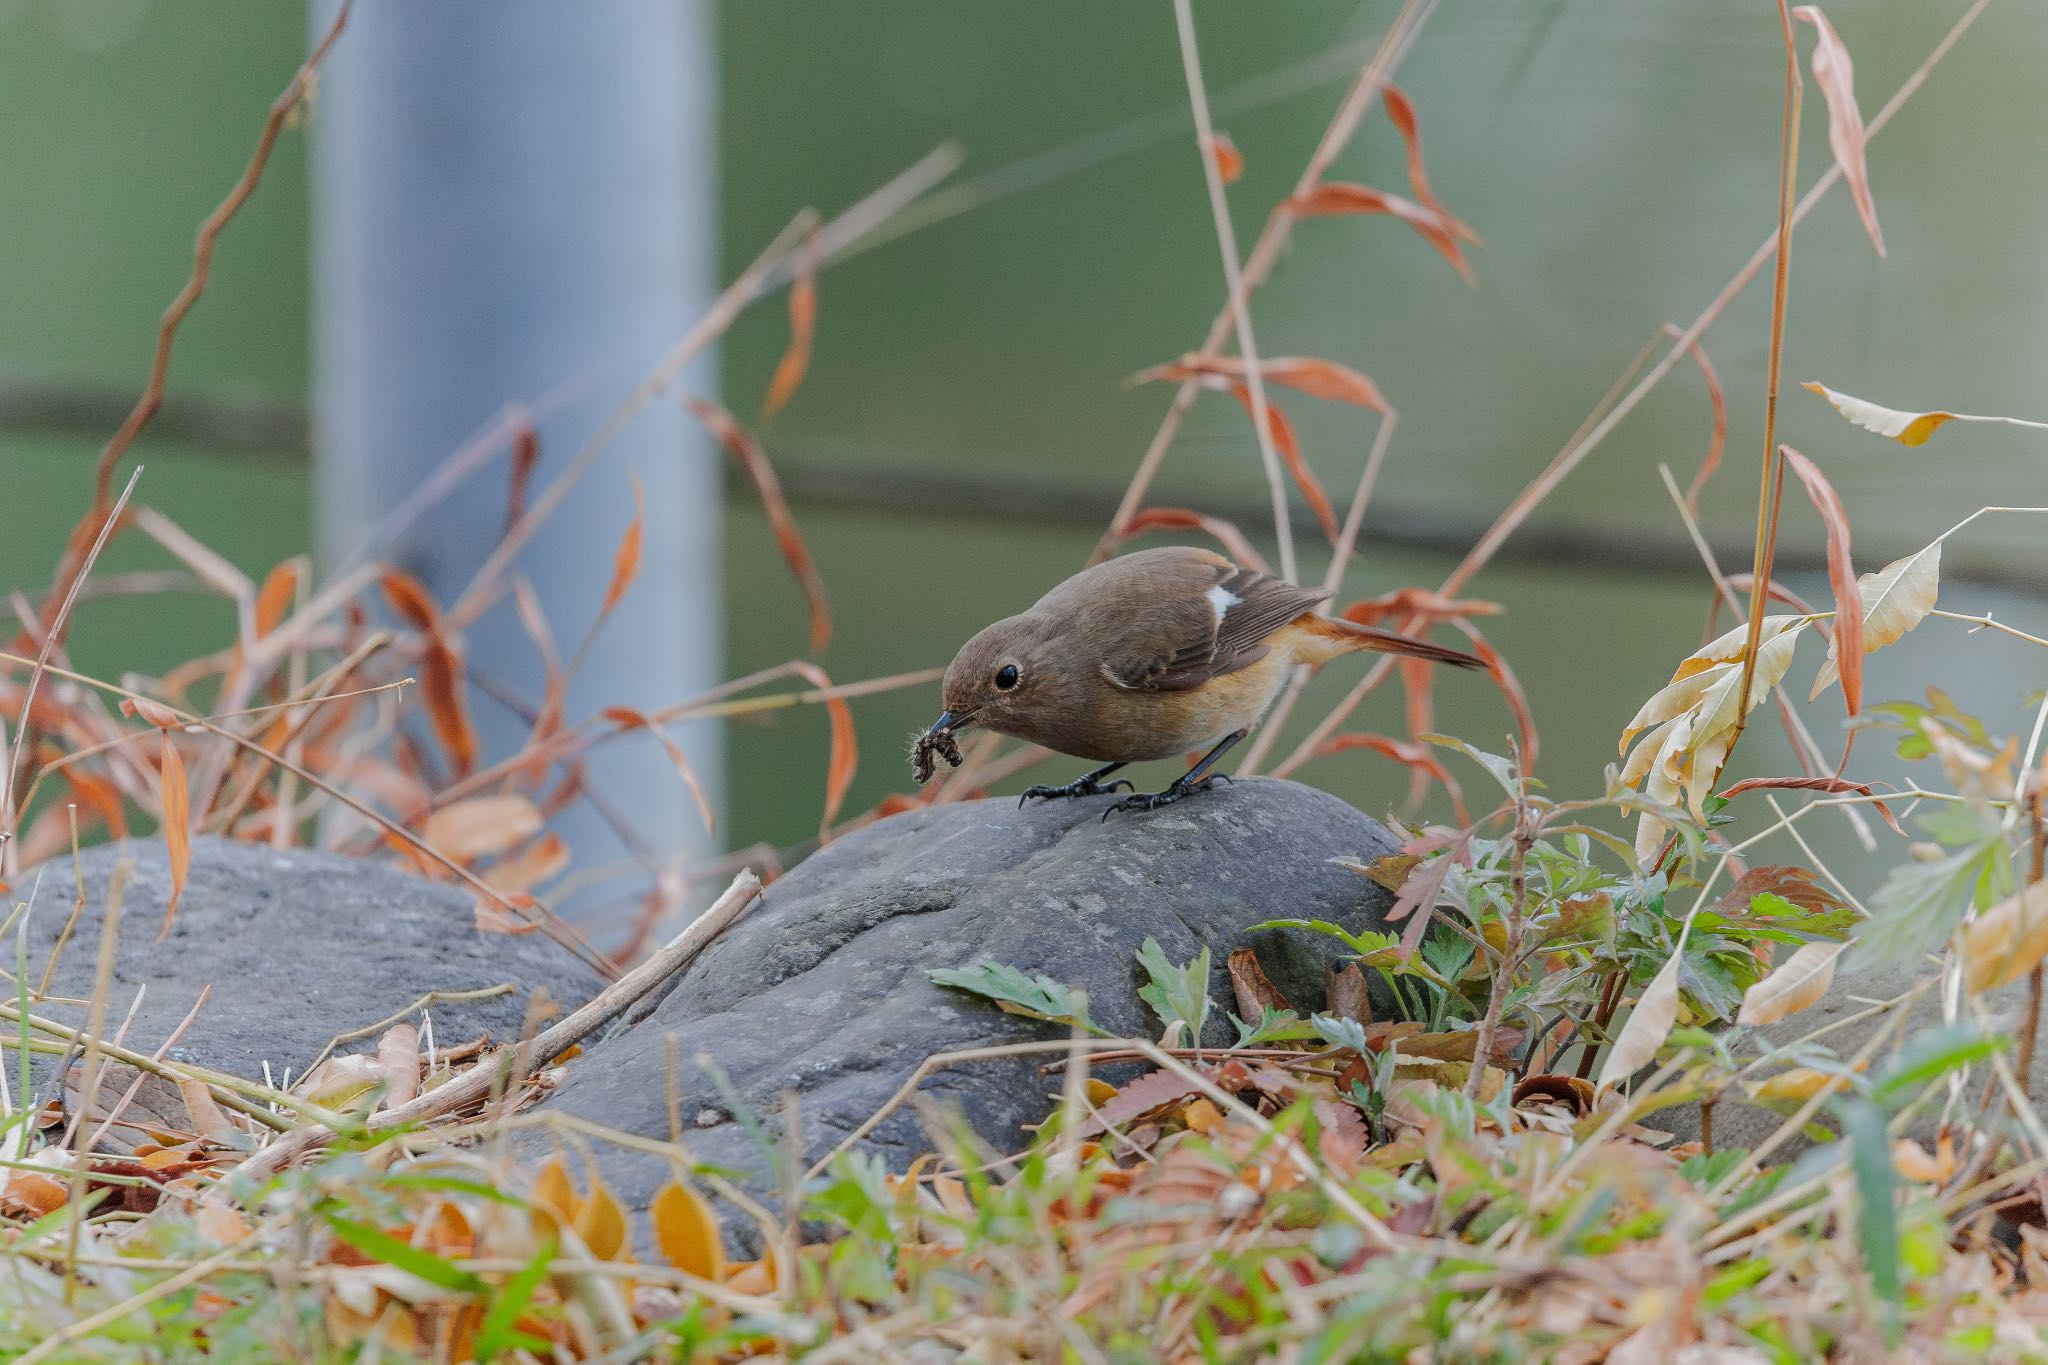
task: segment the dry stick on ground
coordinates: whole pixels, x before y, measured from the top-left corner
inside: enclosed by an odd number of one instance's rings
[[[533,1067],[542,1065],[577,1044],[687,966],[760,896],[762,885],[751,871],[743,871],[717,901],[658,953],[605,988],[599,995],[525,1044],[478,1063],[471,1070],[404,1105],[372,1115],[366,1125],[373,1133],[444,1116],[486,1099],[501,1078],[501,1064],[511,1050],[521,1051]],[[298,1158],[337,1137],[335,1129],[315,1123],[295,1131],[264,1148],[237,1168],[237,1176],[252,1181],[265,1181]]]
[[[143,394],[98,459],[92,505],[72,537],[53,583],[52,600],[68,593],[84,568],[82,531],[102,520],[108,509],[113,472],[130,445],[160,409],[164,398],[173,344],[179,328],[208,285],[215,246],[220,233],[254,192],[288,118],[311,89],[317,72],[348,21],[353,0],[343,0],[332,26],[269,109],[255,149],[239,180],[216,209],[202,222],[195,240],[193,268],[186,282],[162,316],[149,379]]]
[[[1437,590],[1445,596],[1456,596],[1562,481],[1591,453],[1689,353],[1690,348],[1751,283],[1775,251],[1778,234],[1774,231],[1664,354],[1601,419],[1567,442],[1544,470],[1516,497]],[[1931,72],[1981,15],[1991,0],[1978,0],[1963,14],[1867,125],[1866,142],[1874,139],[1923,84]],[[1274,770],[1274,776],[1286,777],[1308,761],[1391,670],[1391,661],[1383,658]],[[1800,200],[1790,219],[1797,225],[1842,177],[1840,165],[1832,163]]]

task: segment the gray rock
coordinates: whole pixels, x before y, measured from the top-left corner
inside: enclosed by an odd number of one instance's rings
[[[1380,927],[1391,899],[1381,888],[1329,861],[1340,855],[1378,856],[1396,846],[1385,828],[1332,796],[1294,783],[1248,779],[1153,812],[1101,818],[1108,797],[1019,806],[1001,799],[917,809],[874,824],[827,847],[770,887],[759,905],[707,950],[664,997],[568,1066],[565,1082],[540,1108],[665,1142],[669,1137],[667,1037],[675,1037],[684,1142],[697,1160],[748,1171],[757,1191],[774,1190],[768,1163],[696,1058],[705,1053],[725,1072],[743,1105],[778,1133],[786,1091],[798,1096],[805,1159],[817,1159],[883,1106],[926,1057],[948,1050],[1064,1036],[1065,1029],[1004,1013],[979,998],[931,984],[927,972],[991,959],[1086,990],[1093,1019],[1120,1035],[1157,1036],[1160,1026],[1136,996],[1143,979],[1134,954],[1150,935],[1177,964],[1212,949],[1210,1043],[1233,1042],[1225,961],[1232,948],[1252,946],[1273,982],[1303,1012],[1322,1008],[1325,968],[1346,956],[1337,940],[1300,931],[1249,931],[1271,917],[1325,918],[1353,928]],[[988,1144],[1010,1152],[1047,1113],[1059,1080],[1039,1070],[1051,1057],[1031,1056],[957,1066],[933,1075],[924,1093],[955,1105]],[[603,1153],[608,1178],[622,1198],[641,1208],[671,1171],[666,1159],[615,1146]],[[883,1123],[865,1143],[898,1171],[932,1143],[907,1107]]]
[[[52,997],[90,998],[113,868],[124,857],[132,865],[121,912],[106,1029],[111,1036],[144,982],[147,992],[128,1029],[126,1044],[153,1053],[211,983],[213,994],[168,1057],[260,1080],[263,1064],[300,1071],[339,1033],[376,1024],[436,990],[463,991],[509,983],[514,990],[488,999],[431,1005],[436,1040],[447,1046],[487,1033],[502,1041],[519,1037],[531,994],[539,987],[565,1009],[582,1004],[602,985],[595,973],[542,934],[514,936],[476,931],[470,894],[376,862],[212,838],[195,839],[188,876],[169,935],[157,942],[171,886],[167,854],[160,840],[131,840],[88,850],[82,857],[86,902],[50,985]],[[18,881],[15,899],[35,894],[28,939],[31,984],[38,981],[76,900],[69,858],[52,861]],[[83,1024],[87,1009],[51,1001],[34,1006],[34,1012],[74,1026]],[[45,1093],[57,1057],[38,1056],[35,1082]],[[11,936],[2,947],[11,970],[14,956]],[[371,1037],[347,1050],[372,1047]]]

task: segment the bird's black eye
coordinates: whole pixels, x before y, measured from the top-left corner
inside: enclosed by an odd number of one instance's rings
[[[1019,669],[1013,664],[1005,664],[996,674],[994,678],[994,685],[999,690],[1006,691],[1014,689],[1018,684],[1020,678]]]

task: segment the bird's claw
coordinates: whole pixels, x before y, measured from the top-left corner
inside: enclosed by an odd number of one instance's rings
[[[1178,782],[1159,792],[1153,793],[1135,793],[1109,806],[1104,812],[1102,819],[1106,821],[1110,815],[1124,810],[1150,811],[1179,801],[1210,786],[1218,780],[1229,781],[1228,777],[1220,774],[1206,777],[1197,782],[1184,785]]]
[[[1112,794],[1119,790],[1135,791],[1133,784],[1126,779],[1117,779],[1104,784],[1098,783],[1091,778],[1084,777],[1060,786],[1035,785],[1025,790],[1020,796],[1019,805],[1020,809],[1032,799],[1051,800]]]

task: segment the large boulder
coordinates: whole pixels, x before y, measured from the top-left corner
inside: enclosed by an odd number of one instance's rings
[[[662,1142],[670,1139],[671,1037],[686,1145],[694,1159],[748,1171],[758,1192],[775,1190],[768,1163],[699,1058],[723,1070],[740,1104],[777,1132],[788,1093],[796,1095],[805,1160],[821,1157],[883,1106],[926,1058],[949,1050],[1064,1036],[1065,1029],[1001,1012],[985,1000],[932,984],[927,973],[990,959],[1085,990],[1094,1021],[1119,1035],[1156,1036],[1161,1027],[1139,1000],[1138,948],[1152,936],[1175,963],[1212,950],[1211,998],[1219,1004],[1204,1039],[1224,1045],[1236,1037],[1222,1011],[1234,999],[1223,966],[1232,948],[1251,946],[1274,984],[1303,1012],[1323,1008],[1326,968],[1345,956],[1341,943],[1320,934],[1250,929],[1272,917],[1324,918],[1355,928],[1380,928],[1391,897],[1332,858],[1386,854],[1396,845],[1383,827],[1331,795],[1289,782],[1247,779],[1152,812],[1103,815],[1108,797],[1028,805],[1000,799],[921,808],[878,822],[827,847],[767,889],[762,901],[699,957],[660,999],[645,1004],[575,1062],[542,1108]],[[1022,1126],[1045,1118],[1058,1083],[1039,1054],[977,1062],[934,1074],[926,1093],[955,1105],[986,1142],[1005,1152],[1022,1145]],[[640,1208],[671,1173],[667,1158],[615,1146],[603,1154],[608,1179],[623,1199]],[[863,1142],[898,1171],[931,1144],[915,1113],[901,1108]]]
[[[267,1061],[274,1076],[302,1071],[337,1034],[371,1026],[413,1007],[430,991],[462,992],[509,984],[510,991],[478,999],[430,1004],[436,1040],[445,1047],[487,1034],[501,1041],[518,1039],[532,995],[540,989],[563,1008],[575,1008],[601,988],[596,974],[547,937],[479,932],[469,893],[383,864],[323,853],[203,837],[193,841],[189,872],[170,931],[159,941],[170,892],[169,859],[161,841],[130,840],[89,849],[81,859],[85,901],[50,983],[48,995],[81,1000],[91,997],[114,867],[128,863],[105,1026],[110,1036],[146,984],[125,1036],[128,1048],[153,1053],[211,984],[211,996],[167,1056],[178,1060],[260,1080]],[[39,981],[78,898],[71,863],[66,857],[31,872],[17,884],[16,897],[34,896],[27,930],[31,985]],[[87,1008],[53,999],[33,1006],[36,1013],[76,1027],[84,1023]],[[37,1056],[36,1088],[46,1092],[56,1056]]]

